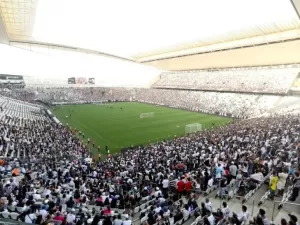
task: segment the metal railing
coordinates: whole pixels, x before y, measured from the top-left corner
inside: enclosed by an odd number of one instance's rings
[[[275,209],[276,204],[280,204],[279,205],[283,202],[281,201],[274,201],[273,206],[272,217],[272,221],[274,221],[274,217]],[[290,205],[299,206],[300,208],[300,204],[291,202],[286,202],[283,204]],[[281,206],[284,207],[284,206],[285,205]],[[300,209],[299,210],[300,212]]]
[[[11,219],[1,218],[0,219],[0,225],[29,225],[31,224],[27,223]],[[61,221],[53,220],[50,221],[50,222],[56,225],[60,225],[61,223]]]

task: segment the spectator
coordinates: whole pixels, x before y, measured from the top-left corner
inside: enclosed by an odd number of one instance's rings
[[[272,200],[274,200],[274,197],[276,192],[277,184],[279,179],[277,175],[277,173],[275,170],[273,173],[273,176],[270,177],[270,194],[269,198]]]
[[[300,186],[300,179],[299,172],[295,172],[294,177],[293,175],[292,181],[294,185],[292,193],[292,195],[289,200],[292,201],[294,201],[298,198]]]
[[[233,222],[239,225],[244,222],[245,223],[247,222],[249,215],[248,211],[247,213],[247,208],[244,204],[242,207],[242,212],[238,214],[237,214],[233,212]]]
[[[122,221],[123,222],[121,218],[121,217],[120,213],[114,221],[113,220],[113,225],[122,225]]]
[[[127,215],[124,221],[123,220],[123,225],[131,225],[132,223],[132,222]]]
[[[279,196],[283,196],[284,189],[286,184],[286,181],[288,176],[288,172],[286,168],[282,169],[284,170],[281,169],[281,172],[278,173],[278,177],[279,179],[277,183],[278,194]]]
[[[222,211],[224,219],[227,220],[229,219],[230,211],[229,207],[228,207],[226,202],[223,202],[222,205],[223,207],[221,211]]]

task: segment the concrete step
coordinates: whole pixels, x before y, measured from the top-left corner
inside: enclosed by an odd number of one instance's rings
[[[298,221],[299,224],[300,216],[300,211],[294,212],[289,212],[285,210],[280,210],[276,215],[276,216],[273,222],[276,225],[280,225],[281,223],[281,219],[284,219],[282,218],[286,219],[287,222],[289,222],[290,218],[288,215],[290,213],[291,213],[297,217]]]

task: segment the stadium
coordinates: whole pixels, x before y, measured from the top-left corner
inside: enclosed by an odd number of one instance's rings
[[[7,225],[27,224],[56,225],[236,225],[296,225],[300,219],[300,116],[300,0],[275,0],[181,1],[59,0],[0,0],[0,224]]]

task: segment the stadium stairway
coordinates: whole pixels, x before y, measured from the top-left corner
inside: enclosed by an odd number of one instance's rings
[[[198,205],[200,206],[202,201],[203,203],[207,197],[212,204],[214,210],[217,210],[218,208],[222,208],[222,202],[226,202],[230,209],[231,213],[234,212],[239,213],[241,212],[242,204],[246,206],[248,210],[249,216],[248,222],[245,224],[249,224],[249,221],[258,215],[259,209],[263,209],[266,211],[266,215],[269,220],[274,222],[274,224],[279,225],[282,218],[286,218],[288,222],[289,217],[288,214],[291,213],[296,216],[300,220],[300,214],[296,214],[298,212],[300,213],[300,206],[288,205],[289,204],[284,205],[283,209],[278,210],[278,204],[273,201],[267,200],[262,203],[264,204],[259,205],[260,200],[265,194],[268,190],[268,184],[263,184],[255,193],[249,200],[244,203],[239,199],[235,196],[230,200],[217,198],[215,196],[217,195],[218,189],[213,191],[207,196],[201,195],[198,200]],[[193,223],[195,219],[190,219],[183,225],[189,225]],[[275,197],[274,201],[281,201],[281,197]],[[186,201],[184,198],[184,202]],[[274,214],[273,212],[274,209]]]
[[[287,220],[285,221],[289,221],[290,219],[288,215],[290,213],[291,213],[297,217],[298,218],[298,222],[300,217],[299,211],[300,213],[300,209],[299,207],[297,212],[294,211],[292,212],[284,210],[279,211],[275,216],[276,216],[273,222],[274,222],[275,225],[277,225],[281,224],[281,219],[283,219],[283,218]]]
[[[275,108],[279,105],[281,104],[282,100],[284,100],[284,96],[280,96],[276,102],[275,103],[273,108]]]
[[[266,205],[258,206],[258,204],[261,198],[265,193],[267,191],[268,187],[267,185],[261,185],[263,186],[259,189],[257,191],[249,200],[244,203],[242,203],[242,199],[238,199],[235,195],[232,199],[228,200],[226,199],[221,200],[220,198],[215,198],[216,195],[218,190],[213,191],[212,193],[207,196],[210,200],[215,211],[218,208],[222,208],[222,202],[224,202],[225,201],[230,209],[231,213],[233,212],[240,213],[241,211],[242,205],[244,205],[247,207],[249,215],[249,220],[250,220],[257,215],[260,208],[262,208],[266,211],[268,218],[272,219],[271,218],[272,214],[272,210],[269,209]],[[203,200],[204,202],[206,197],[199,198],[199,206]]]
[[[281,109],[283,109],[289,106],[295,105],[299,104],[299,97],[289,96],[281,96],[274,106],[270,111],[271,112],[275,112]]]

